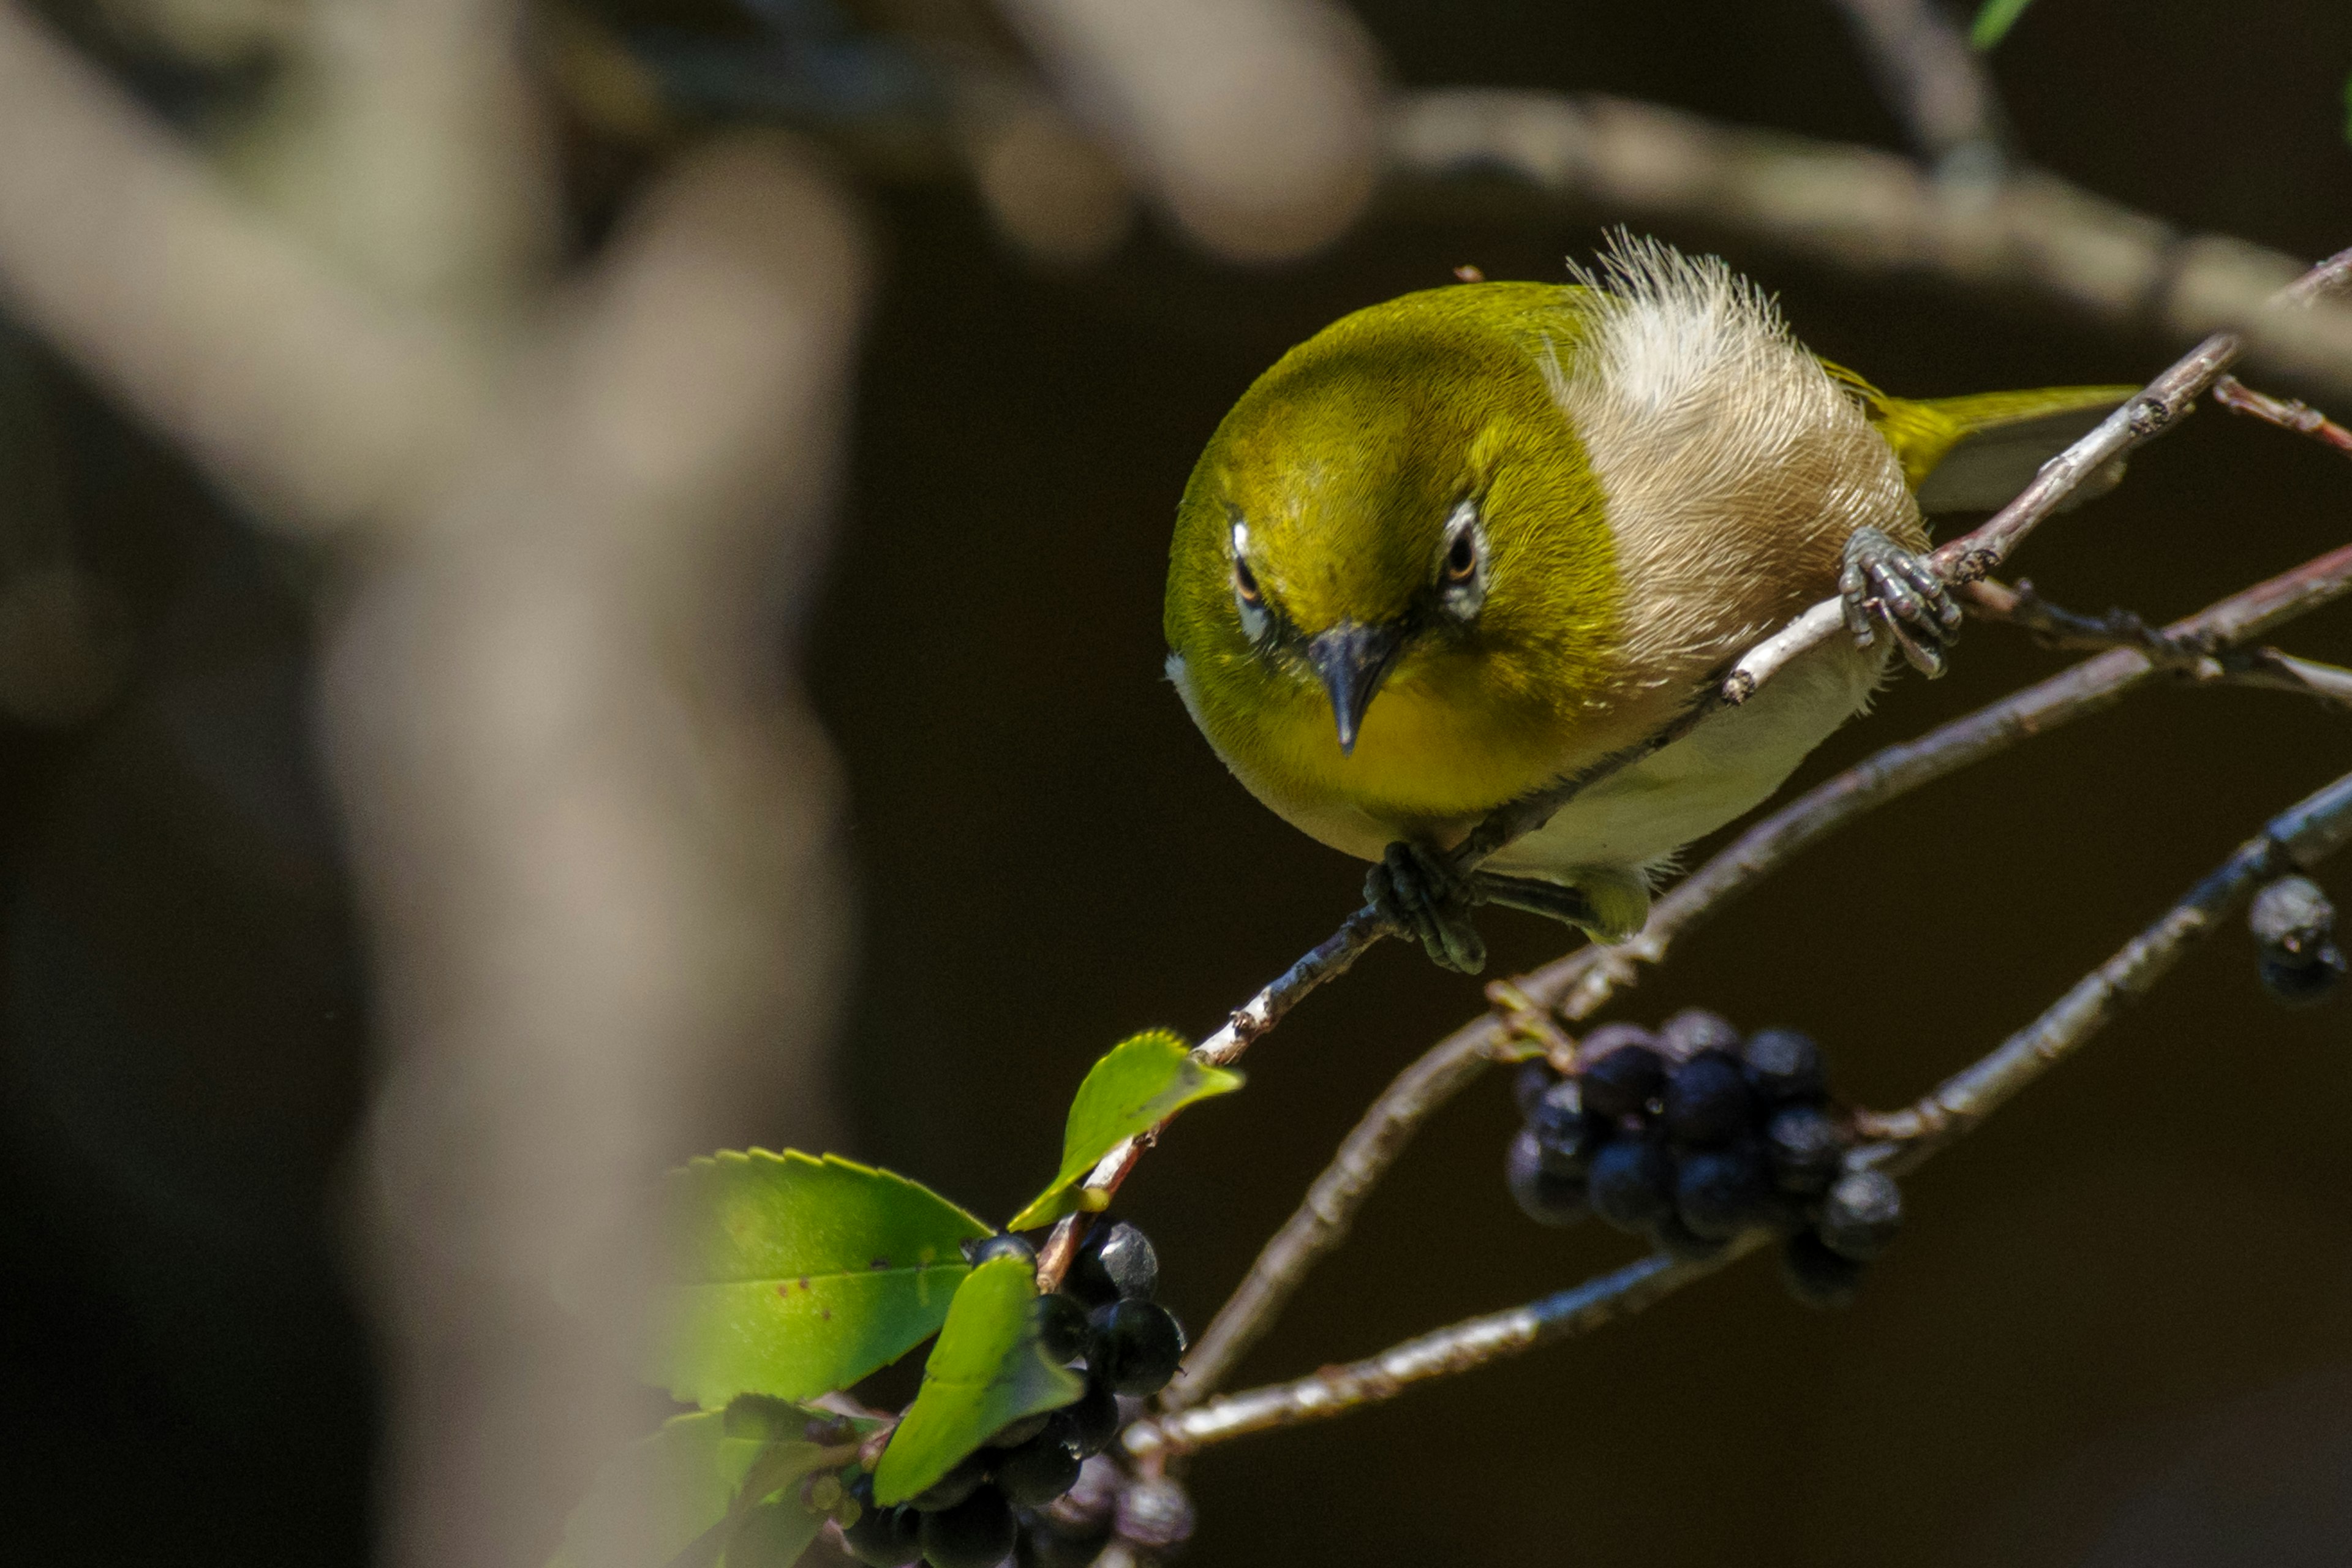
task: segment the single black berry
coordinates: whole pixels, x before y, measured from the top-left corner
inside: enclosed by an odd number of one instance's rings
[[[1586,1177],[1588,1202],[1601,1220],[1621,1230],[1640,1232],[1673,1206],[1674,1164],[1666,1150],[1648,1138],[1615,1138],[1602,1145],[1591,1160]]]
[[[1523,1120],[1530,1116],[1535,1103],[1559,1079],[1544,1059],[1537,1058],[1522,1063],[1513,1077],[1512,1090],[1515,1103]]]
[[[1023,1520],[1013,1558],[1016,1568],[1089,1568],[1102,1551],[1099,1539],[1076,1539],[1061,1534],[1034,1516]]]
[[[1811,1232],[1801,1231],[1788,1237],[1781,1254],[1781,1275],[1784,1285],[1793,1298],[1809,1306],[1825,1309],[1848,1307],[1857,1296],[1864,1264],[1834,1253]]]
[[[1743,1143],[1725,1148],[1696,1151],[1683,1156],[1677,1166],[1675,1209],[1685,1227],[1696,1237],[1711,1240],[1727,1240],[1753,1226],[1766,1223],[1775,1215],[1769,1174],[1762,1157]]]
[[[1096,1540],[1109,1529],[1119,1493],[1125,1482],[1125,1473],[1108,1457],[1096,1456],[1086,1460],[1077,1481],[1063,1497],[1037,1511],[1037,1521],[1055,1533],[1076,1540]]]
[[[2259,945],[2289,958],[2305,955],[2329,941],[2334,931],[2335,912],[2326,893],[2307,878],[2288,875],[2265,885],[2257,894],[2249,911],[2249,927]]]
[[[1077,1480],[1083,1459],[1063,1431],[1048,1425],[1027,1441],[997,1456],[992,1468],[993,1485],[1016,1508],[1040,1507],[1061,1496]]]
[[[1752,1035],[1742,1048],[1742,1062],[1748,1083],[1757,1098],[1768,1103],[1818,1100],[1826,1093],[1826,1073],[1819,1047],[1811,1038],[1795,1031],[1772,1027]]]
[[[1703,1147],[1727,1142],[1748,1128],[1754,1106],[1739,1059],[1727,1052],[1711,1047],[1700,1051],[1675,1069],[1665,1089],[1661,1123],[1670,1138],[1687,1146]]]
[[[1539,1099],[1528,1119],[1528,1131],[1532,1133],[1546,1169],[1557,1175],[1574,1176],[1581,1174],[1592,1128],[1583,1111],[1580,1088],[1574,1079],[1558,1081]]]
[[[1139,1228],[1126,1221],[1097,1221],[1084,1238],[1063,1287],[1090,1308],[1118,1300],[1150,1300],[1156,1290],[1160,1266],[1152,1244]]]
[[[1703,1009],[1692,1008],[1673,1015],[1661,1025],[1657,1037],[1660,1047],[1672,1060],[1686,1060],[1706,1049],[1737,1053],[1741,1040],[1734,1026],[1719,1015]]]
[[[1902,1204],[1899,1189],[1892,1178],[1878,1171],[1861,1171],[1843,1175],[1832,1184],[1823,1204],[1817,1229],[1821,1239],[1830,1250],[1856,1262],[1867,1262],[1886,1249],[1901,1226]]]
[[[1658,1247],[1678,1261],[1703,1261],[1719,1255],[1728,1243],[1722,1239],[1700,1236],[1689,1229],[1671,1209],[1651,1225],[1649,1234]]]
[[[992,1488],[982,1487],[951,1508],[921,1515],[920,1540],[923,1555],[934,1568],[996,1568],[1013,1548],[1017,1531],[1014,1517],[1003,1496]]]
[[[1834,1118],[1816,1105],[1789,1105],[1774,1112],[1766,1125],[1763,1148],[1776,1184],[1784,1193],[1814,1197],[1825,1192],[1837,1174],[1845,1148],[1845,1137]]]
[[[2332,942],[2318,947],[2307,961],[2288,962],[2265,954],[2259,964],[2260,980],[2273,999],[2287,1006],[2299,1007],[2324,1002],[2335,994],[2347,971],[2345,956]]]
[[[979,1452],[968,1455],[938,1481],[908,1500],[906,1506],[919,1512],[928,1513],[957,1506],[971,1496],[987,1479],[986,1462]]]
[[[964,1244],[965,1255],[975,1268],[1001,1258],[1009,1257],[1018,1258],[1034,1268],[1037,1259],[1034,1246],[1020,1236],[1005,1232]]]
[[[1120,1426],[1120,1414],[1115,1394],[1097,1372],[1090,1372],[1085,1394],[1059,1413],[1070,1422],[1068,1435],[1080,1455],[1090,1456],[1102,1452],[1116,1437]]]
[[[1114,1394],[1146,1396],[1158,1393],[1174,1375],[1187,1344],[1183,1331],[1173,1315],[1153,1302],[1126,1299],[1097,1309],[1090,1316],[1091,1335],[1087,1355],[1090,1368]]]
[[[1667,1062],[1645,1031],[1630,1031],[1640,1037],[1595,1051],[1605,1031],[1597,1031],[1587,1038],[1580,1057],[1580,1079],[1586,1107],[1591,1113],[1612,1119],[1642,1114],[1663,1091],[1667,1077]]]
[[[1507,1184],[1514,1200],[1528,1216],[1542,1226],[1563,1226],[1573,1223],[1588,1214],[1583,1180],[1578,1177],[1558,1174],[1549,1168],[1534,1132],[1523,1130],[1512,1139],[1507,1160]]]
[[[845,1489],[860,1506],[854,1522],[843,1528],[842,1534],[852,1556],[870,1568],[907,1568],[921,1556],[919,1513],[903,1506],[882,1508],[874,1502],[872,1478],[866,1474]]]
[[[1030,1310],[1039,1348],[1047,1359],[1056,1364],[1067,1364],[1084,1352],[1087,1333],[1087,1308],[1067,1293],[1056,1291],[1042,1295],[1033,1302]]]

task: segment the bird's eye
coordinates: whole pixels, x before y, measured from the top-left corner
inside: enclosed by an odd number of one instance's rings
[[[1476,543],[1472,530],[1465,529],[1455,534],[1444,557],[1444,574],[1448,584],[1466,584],[1475,576],[1477,565]]]
[[[1263,604],[1263,595],[1257,581],[1246,561],[1236,555],[1234,570],[1234,591],[1244,604],[1254,606]]]

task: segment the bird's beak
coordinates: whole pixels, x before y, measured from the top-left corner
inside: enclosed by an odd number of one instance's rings
[[[1400,649],[1402,639],[1394,627],[1342,621],[1308,640],[1307,657],[1328,690],[1343,755],[1351,754],[1366,711]]]

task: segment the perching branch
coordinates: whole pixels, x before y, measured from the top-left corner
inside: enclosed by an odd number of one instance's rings
[[[2347,774],[2275,817],[2225,863],[2025,1028],[1904,1112],[1863,1119],[1863,1131],[1879,1141],[1850,1155],[1850,1166],[1905,1172],[1925,1163],[2091,1037],[2247,900],[2260,883],[2291,871],[2309,869],[2352,839],[2352,774]],[[1162,1458],[1258,1431],[1324,1418],[1394,1397],[1414,1384],[1470,1370],[1626,1317],[1764,1244],[1768,1233],[1754,1230],[1704,1261],[1677,1262],[1657,1254],[1524,1307],[1476,1318],[1400,1344],[1375,1356],[1286,1384],[1223,1397],[1131,1426],[1123,1438],[1131,1454]]]
[[[1982,578],[2075,489],[2129,451],[2167,429],[2242,351],[2242,338],[2226,331],[2206,340],[2042,469],[2022,493],[1978,529],[1938,548],[1932,558],[1948,580],[1964,583]],[[1748,651],[1721,680],[1702,689],[1680,716],[1643,742],[1554,785],[1497,807],[1448,853],[1449,867],[1463,876],[1508,843],[1541,826],[1580,792],[1679,740],[1721,707],[1743,703],[1799,655],[1843,631],[1842,604],[1832,595]],[[1344,972],[1390,929],[1369,903],[1351,914],[1337,931],[1243,1005],[1198,1048],[1203,1058],[1223,1066],[1238,1058],[1316,986]],[[2352,250],[2346,250],[2312,269],[2279,295],[2278,304],[2300,308],[2352,279]],[[1040,1254],[1040,1288],[1057,1286],[1088,1223],[1084,1210],[1059,1222]],[[1083,1185],[1101,1197],[1088,1206],[1097,1213],[1128,1177],[1148,1138],[1127,1140],[1104,1157]]]
[[[1180,1410],[1206,1397],[1263,1334],[1315,1264],[1343,1240],[1362,1204],[1425,1121],[1498,1059],[1528,1054],[1528,1041],[1555,1014],[1572,1022],[1590,1016],[1639,975],[1637,966],[1660,964],[1675,939],[1699,927],[1797,855],[1865,814],[2023,741],[2106,709],[2169,667],[2148,647],[2125,645],[1912,740],[1885,749],[1812,789],[1756,825],[1660,899],[1643,931],[1622,946],[1586,946],[1533,974],[1489,987],[1496,1010],[1463,1026],[1408,1067],[1368,1110],[1197,1342],[1162,1405]],[[2352,591],[2352,547],[2347,545],[2218,603],[2155,634],[2164,644],[2224,652]]]

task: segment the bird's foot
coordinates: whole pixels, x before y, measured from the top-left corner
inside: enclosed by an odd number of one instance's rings
[[[1573,886],[1542,878],[1516,877],[1486,872],[1475,873],[1471,879],[1475,900],[1542,915],[1575,927],[1602,943],[1619,943],[1638,933],[1647,920],[1650,903],[1647,881],[1637,873],[1610,869],[1579,870]]]
[[[1926,556],[1906,550],[1874,526],[1857,529],[1845,544],[1840,586],[1845,621],[1857,647],[1873,647],[1882,626],[1912,667],[1932,679],[1944,673],[1946,650],[1956,641],[1963,617],[1957,601]]]
[[[1483,969],[1486,959],[1485,942],[1470,919],[1470,911],[1482,900],[1473,879],[1457,877],[1442,854],[1406,841],[1390,843],[1381,862],[1366,876],[1365,898],[1398,933],[1419,940],[1431,960],[1444,968],[1473,974]]]

